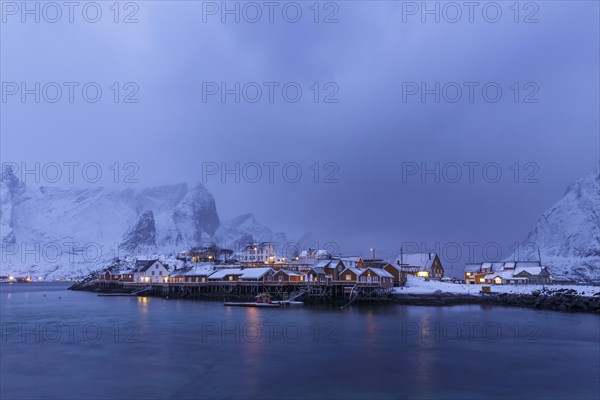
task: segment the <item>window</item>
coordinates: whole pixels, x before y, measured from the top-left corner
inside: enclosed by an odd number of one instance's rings
[[[155,275],[155,271],[151,271],[153,272],[150,274],[154,276]]]
[[[352,278],[351,274],[346,274],[345,277],[345,279],[349,281],[350,280],[352,280]]]
[[[159,275],[161,275],[162,277],[163,271],[159,271]]]

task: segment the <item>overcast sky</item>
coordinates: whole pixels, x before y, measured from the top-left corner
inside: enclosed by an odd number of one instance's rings
[[[256,9],[241,7],[240,22],[216,9],[223,3],[148,1],[121,5],[117,24],[111,2],[98,2],[103,13],[98,23],[86,22],[81,7],[74,9],[72,24],[65,7],[58,22],[50,24],[57,10],[41,9],[40,22],[3,2],[1,41],[1,155],[3,162],[95,162],[103,167],[103,186],[142,187],[181,182],[203,182],[215,196],[222,220],[250,211],[264,224],[293,238],[311,231],[319,241],[337,241],[344,252],[367,254],[372,245],[383,255],[395,254],[403,242],[426,242],[425,247],[467,242],[500,243],[507,258],[510,244],[523,239],[541,214],[562,196],[567,184],[590,171],[599,160],[599,11],[598,2],[547,1],[519,3],[518,16],[512,2],[498,2],[502,15],[497,19],[496,8],[474,8],[471,23],[468,8],[458,11],[440,4],[440,21],[418,9],[422,3],[380,1],[321,3],[317,17],[312,1],[288,6],[276,2],[271,23],[268,8],[261,5],[262,17],[255,24]],[[123,174],[132,173],[139,183],[127,183],[121,174],[116,184],[107,177],[116,161]],[[232,174],[222,177],[213,167],[233,169],[240,162],[241,176],[239,184]],[[231,93],[221,98],[221,82],[232,90],[239,81],[239,104]],[[32,93],[21,98],[24,81],[30,90],[40,81],[40,103]],[[434,173],[421,176],[422,168],[435,169],[439,162],[439,183]],[[96,86],[102,88],[102,98],[92,104]],[[66,82],[76,82],[71,103]],[[62,96],[56,103],[55,85],[63,86]],[[256,163],[262,167],[262,176],[255,184]],[[86,18],[93,21],[96,10],[87,8]],[[89,89],[87,101],[83,96],[82,87],[90,82]],[[303,12],[298,23],[291,23],[298,9]],[[303,91],[299,101],[293,102],[298,87]],[[125,18],[138,19],[138,23],[123,23]],[[88,184],[76,178],[75,186]],[[275,174],[269,183],[269,167]]]

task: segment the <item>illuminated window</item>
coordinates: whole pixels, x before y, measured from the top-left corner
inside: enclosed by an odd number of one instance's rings
[[[346,280],[351,280],[352,278],[351,274],[346,274],[345,277]]]

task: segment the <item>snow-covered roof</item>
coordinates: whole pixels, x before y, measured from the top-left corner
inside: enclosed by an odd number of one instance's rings
[[[321,267],[312,267],[311,270],[313,271],[317,274],[325,274],[325,272],[323,268]]]
[[[362,274],[363,274],[368,271],[370,271],[379,276],[380,277],[384,277],[393,278],[393,275],[392,275],[383,269],[381,268],[370,267],[364,270],[361,270]]]
[[[542,267],[538,266],[523,266],[519,265],[514,271],[514,275],[519,274],[522,272],[526,272],[531,275],[539,275],[542,271]]]
[[[191,269],[183,274],[185,276],[208,276],[215,272],[214,267],[211,263],[207,265],[200,265],[196,267],[191,268]]]
[[[396,263],[404,266],[408,266],[417,267],[423,270],[431,270],[431,267],[437,253],[431,252],[427,252],[425,253],[417,253],[403,254],[399,255],[396,259]]]
[[[253,268],[244,268],[242,269],[236,268],[220,269],[215,272],[209,276],[209,280],[219,280],[225,278],[226,276],[233,275],[239,276],[240,279],[259,279],[263,276],[270,271],[274,271],[269,267],[259,267]]]
[[[238,268],[228,268],[224,269],[220,269],[216,271],[212,274],[209,277],[210,280],[218,280],[224,278],[225,276],[232,275],[236,275],[240,276],[243,274],[243,270],[242,270]]]
[[[329,265],[331,261],[329,260],[320,260],[313,264],[312,268],[325,268]]]
[[[302,276],[304,275],[298,272],[285,269],[280,269],[280,270],[276,272],[282,272],[289,276]]]
[[[496,271],[485,275],[485,279],[493,279],[497,277],[499,277],[503,279],[513,279],[513,273],[515,272],[512,270],[504,270],[500,271]],[[519,278],[514,278],[514,279],[518,279]]]
[[[152,260],[137,260],[136,263],[136,269],[135,267],[136,272],[142,272],[146,271],[156,262],[158,262],[158,259],[154,259]]]
[[[258,267],[256,268],[246,268],[242,270],[242,275],[241,273],[240,279],[259,279],[264,276],[264,275],[270,271],[273,271],[273,269],[269,267]]]
[[[107,271],[111,274],[109,275],[122,275],[133,274],[134,272],[134,270],[128,269],[126,270],[117,270]]]
[[[347,268],[343,270],[340,274],[340,275],[349,270],[356,274],[356,275],[360,275],[361,273],[365,271],[365,270],[354,267],[347,267]]]

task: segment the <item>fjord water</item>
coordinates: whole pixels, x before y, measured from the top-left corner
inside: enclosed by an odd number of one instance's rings
[[[343,310],[327,307],[302,307],[282,309],[229,308],[218,302],[177,300],[142,297],[98,297],[95,293],[67,291],[65,284],[0,284],[1,351],[0,356],[0,398],[110,399],[191,398],[313,398],[317,399],[456,398],[598,399],[600,394],[600,317],[596,315],[553,312],[517,308],[476,306],[424,307],[394,305],[349,307]]]

